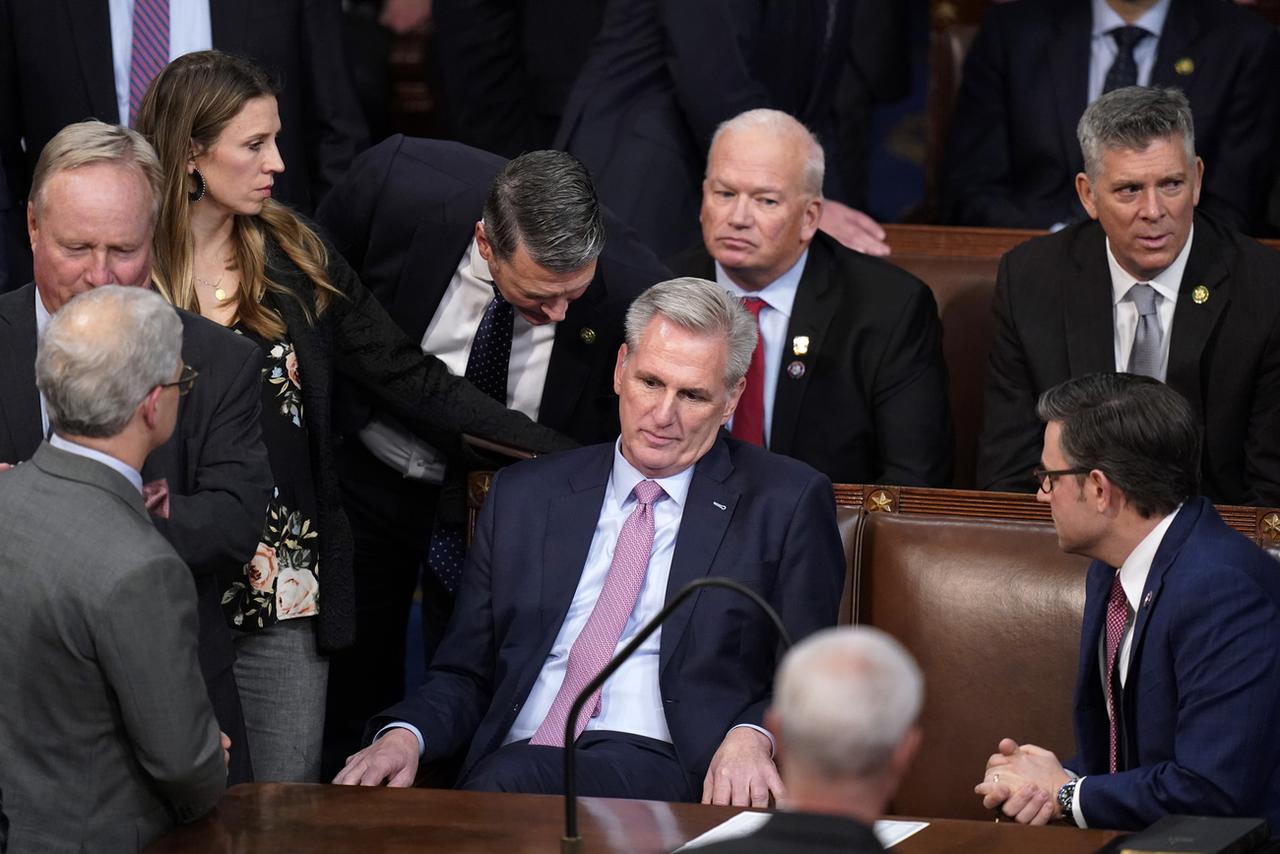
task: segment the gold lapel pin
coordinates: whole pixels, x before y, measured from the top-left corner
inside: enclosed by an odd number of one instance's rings
[[[1183,76],[1191,75],[1195,69],[1195,63],[1190,57],[1184,57],[1179,59],[1175,62],[1174,69],[1177,74]]]
[[[805,356],[808,351],[810,343],[810,337],[806,335],[794,336],[792,344],[793,354],[796,356]]]
[[[579,335],[580,339],[583,343],[590,344],[594,343],[597,337],[595,330],[589,327],[584,327],[580,330]]]
[[[1195,287],[1192,293],[1192,299],[1195,304],[1201,305],[1207,302],[1210,296],[1210,291],[1205,285],[1201,284]]]

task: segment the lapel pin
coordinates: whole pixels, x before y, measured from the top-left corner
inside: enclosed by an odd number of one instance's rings
[[[1182,57],[1175,62],[1174,69],[1177,74],[1183,76],[1187,76],[1193,73],[1195,69],[1194,61],[1188,57]]]
[[[1205,285],[1201,284],[1195,287],[1192,293],[1192,299],[1195,304],[1201,305],[1207,302],[1210,296],[1210,291]]]
[[[597,337],[595,330],[590,327],[583,327],[579,333],[580,340],[586,344],[590,344],[594,343]]]
[[[799,379],[804,376],[806,369],[804,364],[801,361],[797,360],[791,362],[787,367],[788,376],[792,379]]]
[[[805,356],[808,351],[810,343],[810,337],[806,335],[794,336],[792,344],[793,354],[796,356]]]
[[[713,505],[717,508],[722,511],[727,509],[727,505],[713,500]]]
[[[1153,594],[1151,591],[1147,591],[1143,599],[1142,603],[1142,607],[1148,607],[1151,603],[1153,599]]]

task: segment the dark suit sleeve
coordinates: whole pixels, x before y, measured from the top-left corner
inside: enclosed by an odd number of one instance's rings
[[[1245,443],[1244,480],[1245,493],[1242,503],[1272,507],[1280,506],[1280,314],[1278,312],[1261,350],[1261,362],[1254,369],[1253,401]]]
[[[323,199],[326,193],[344,177],[355,156],[368,145],[368,130],[349,75],[343,40],[341,6],[337,0],[306,0],[301,10],[300,31],[296,36],[302,40],[301,48],[309,81],[310,102],[306,106],[307,129],[303,130],[311,141],[308,150],[313,161],[311,175],[311,196],[314,203]]]
[[[1036,413],[1037,394],[1023,341],[1016,325],[1013,303],[1016,288],[1011,282],[1010,259],[1007,254],[1001,261],[993,300],[994,334],[988,365],[982,427],[980,431],[976,467],[976,481],[980,489],[1015,491],[1029,491],[1031,480],[1027,475],[1039,460],[1044,428]]]
[[[1015,120],[1006,112],[1005,91],[1012,83],[1006,77],[1008,61],[1000,32],[988,16],[967,56],[950,128],[943,174],[943,221],[959,225],[1005,227],[1027,227],[1026,213],[1016,202],[1011,188],[1012,156],[1009,146],[1009,122]]]
[[[220,336],[235,346],[209,364],[215,371],[227,370],[227,381],[218,376],[202,376],[196,381],[208,384],[224,381],[220,394],[211,410],[192,479],[193,491],[184,495],[171,484],[169,519],[152,516],[156,527],[196,575],[206,575],[249,560],[260,538],[273,480],[261,434],[260,417],[261,352],[252,343],[237,336]]]
[[[948,397],[947,377],[941,349],[941,327],[934,298],[926,286],[917,283],[918,290],[893,325],[894,334],[884,351],[884,360],[877,370],[872,402],[879,450],[877,483],[940,487],[951,482],[954,442]],[[851,366],[850,370],[856,373],[859,366]]]
[[[338,369],[373,395],[389,412],[405,420],[411,428],[436,447],[447,448],[450,434],[467,433],[508,445],[540,452],[562,450],[577,446],[573,441],[498,403],[463,378],[452,375],[438,358],[422,352],[418,345],[408,339],[341,257],[331,253],[329,272],[332,281],[346,295],[331,301],[333,362]]]
[[[835,515],[835,506],[830,480],[814,471],[798,497],[787,525],[775,589],[769,600],[779,614],[794,643],[821,629],[835,625],[846,572],[846,563]],[[762,725],[764,713],[772,699],[772,691],[753,701],[733,724]],[[776,669],[777,661],[767,663],[770,674]]]
[[[189,574],[176,557],[152,557],[141,570],[126,574],[95,610],[95,643],[102,669],[118,700],[121,721],[131,740],[137,760],[181,821],[192,821],[212,809],[224,790],[226,778],[217,726],[197,662],[195,596]],[[139,605],[147,602],[146,619],[138,621]]]
[[[1243,572],[1197,573],[1198,583],[1174,597],[1167,595],[1160,607],[1179,607],[1179,613],[1171,620],[1178,630],[1170,635],[1171,649],[1143,653],[1172,655],[1177,686],[1178,707],[1173,738],[1172,758],[1116,774],[1090,775],[1081,786],[1081,808],[1090,827],[1143,827],[1168,814],[1199,815],[1261,815],[1266,812],[1269,782],[1280,759],[1280,741],[1275,735],[1280,718],[1280,610],[1256,581]]]

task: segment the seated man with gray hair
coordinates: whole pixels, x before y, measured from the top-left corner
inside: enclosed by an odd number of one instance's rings
[[[139,849],[180,821],[191,821],[212,809],[224,789],[228,739],[219,733],[197,660],[196,594],[190,571],[154,526],[144,502],[141,470],[148,455],[168,440],[176,422],[180,397],[191,389],[197,375],[181,361],[182,322],[164,299],[146,289],[106,286],[72,300],[47,322],[36,357],[36,381],[47,403],[52,433],[29,461],[0,476],[0,514],[7,532],[0,540],[0,685],[0,778],[14,851]]]
[[[776,677],[774,700],[765,724],[777,737],[787,795],[766,825],[748,836],[697,847],[708,854],[767,854],[771,852],[879,852],[884,850],[872,831],[873,822],[882,815],[919,747],[922,733],[916,724],[922,706],[924,687],[922,673],[907,650],[888,634],[867,625],[826,629],[798,644],[785,655]]]
[[[464,789],[552,793],[563,791],[563,742],[574,697],[675,593],[695,579],[721,575],[751,587],[771,602],[796,640],[835,622],[845,566],[829,479],[804,464],[720,434],[738,402],[756,340],[754,321],[740,303],[711,281],[685,278],[656,284],[631,304],[612,375],[619,398],[620,439],[512,465],[496,475],[483,507],[458,594],[458,604],[425,683],[416,694],[374,718],[366,734],[373,744],[350,758],[335,783],[408,786],[420,763],[466,750],[461,776]],[[723,590],[704,590],[682,605],[587,702],[575,724],[579,792],[591,795],[762,806],[785,791],[772,760],[773,737],[763,725],[780,645],[771,621],[753,603]]]
[[[1191,110],[1180,90],[1125,86],[1101,96],[1086,109],[1076,130],[1086,170],[1075,177],[1075,190],[1091,220],[1022,243],[1001,260],[994,298],[995,332],[990,354],[976,478],[980,488],[1031,491],[1042,431],[1034,406],[1040,393],[1068,379],[1098,372],[1122,371],[1143,374],[1167,383],[1189,400],[1203,428],[1203,493],[1217,503],[1280,505],[1280,298],[1280,254],[1196,211],[1207,165],[1197,156]]]

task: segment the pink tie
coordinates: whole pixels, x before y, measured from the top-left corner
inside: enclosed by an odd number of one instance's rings
[[[1106,622],[1106,655],[1107,659],[1106,678],[1108,707],[1110,712],[1110,724],[1109,739],[1110,773],[1116,773],[1118,766],[1118,714],[1113,685],[1113,677],[1117,665],[1118,653],[1129,616],[1128,602],[1117,570],[1107,603]]]
[[[617,540],[611,565],[601,592],[585,626],[570,649],[564,680],[546,716],[531,739],[530,744],[542,746],[562,746],[569,712],[575,698],[609,661],[632,611],[646,575],[654,537],[653,503],[665,493],[657,483],[644,479],[633,490],[638,503],[623,525]],[[575,740],[581,735],[589,719],[598,712],[601,691],[597,690],[582,707],[574,731]]]
[[[132,46],[130,64],[129,97],[129,115],[127,119],[129,126],[134,127],[143,97],[152,80],[168,63],[170,18],[168,0],[135,0],[132,19]]]

